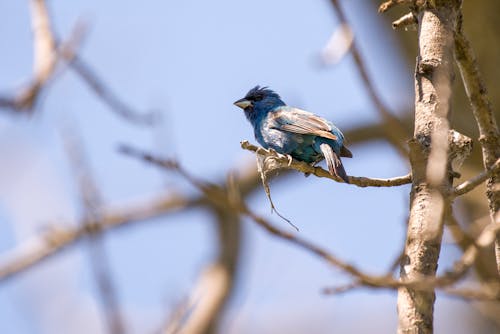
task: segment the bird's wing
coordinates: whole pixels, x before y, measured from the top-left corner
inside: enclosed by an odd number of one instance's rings
[[[311,113],[300,109],[289,107],[283,107],[269,115],[276,129],[289,132],[300,134],[314,135],[334,140],[338,140],[338,137],[332,133],[332,126],[324,119]]]

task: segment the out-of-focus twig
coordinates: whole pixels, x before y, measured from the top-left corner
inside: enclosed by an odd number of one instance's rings
[[[422,276],[410,278],[403,281],[393,278],[391,274],[378,276],[367,274],[315,244],[302,238],[296,234],[284,231],[276,227],[264,218],[256,214],[242,201],[238,200],[239,196],[233,197],[228,195],[227,189],[197,178],[188,172],[175,160],[163,159],[157,157],[152,154],[125,145],[121,147],[121,152],[125,154],[157,166],[177,173],[201,191],[208,200],[218,206],[227,206],[243,215],[248,217],[268,232],[297,246],[312,253],[351,276],[362,285],[385,288],[409,288],[419,291],[432,291],[436,288],[447,288],[462,278],[475,261],[478,254],[477,247],[487,247],[494,242],[494,236],[500,228],[493,224],[488,225],[473,244],[466,250],[460,260],[456,262],[453,269],[440,276]],[[489,299],[498,299],[499,295],[491,295]]]
[[[102,101],[106,103],[110,109],[123,118],[135,124],[142,125],[152,125],[156,119],[156,112],[140,113],[134,110],[117,97],[112,91],[77,53],[83,33],[82,24],[77,24],[73,32],[67,40],[58,43],[51,28],[51,23],[45,0],[30,0],[32,28],[34,40],[34,77],[28,85],[12,96],[0,96],[0,108],[10,109],[16,112],[27,112],[32,113],[38,99],[53,77],[62,59],[68,64]]]
[[[192,300],[193,310],[183,326],[179,328],[179,333],[190,334],[216,333],[220,331],[219,327],[224,308],[233,290],[237,273],[239,256],[241,247],[241,223],[238,213],[227,206],[224,207],[214,206],[213,211],[217,220],[216,223],[218,238],[216,243],[218,250],[218,254],[216,260],[205,269],[200,277],[199,281],[193,292]]]
[[[94,277],[103,307],[102,307],[110,334],[121,334],[125,332],[125,324],[120,309],[120,305],[117,297],[116,288],[110,270],[110,266],[104,243],[104,236],[100,233],[92,233],[88,235],[88,248],[91,267],[93,271]],[[63,137],[64,144],[69,161],[73,170],[79,186],[79,193],[83,206],[83,216],[82,223],[90,225],[101,222],[101,215],[102,201],[96,183],[91,175],[90,168],[85,158],[82,146],[76,135],[75,131],[69,131],[64,128]]]
[[[202,203],[199,197],[189,198],[176,193],[161,195],[143,202],[135,204],[131,204],[118,208],[102,209],[100,217],[100,221],[86,220],[80,222],[76,227],[70,222],[49,226],[41,234],[24,241],[13,249],[0,255],[0,283],[28,269],[53,255],[86,236],[97,233],[102,233],[110,229],[129,225],[133,223],[139,222],[180,210],[187,207],[198,206]]]
[[[75,55],[85,31],[83,25],[77,24],[68,38],[61,43],[57,43],[52,30],[48,11],[45,0],[31,0],[30,3],[34,50],[33,77],[30,83],[23,87],[18,93],[11,96],[0,96],[0,108],[10,109],[16,112],[26,112],[31,113],[42,92],[53,76],[62,55],[69,60]]]
[[[485,284],[479,288],[450,288],[446,287],[439,290],[451,297],[455,297],[466,300],[483,301],[498,301],[500,297],[500,284],[490,283],[489,284]],[[350,291],[364,287],[360,282],[354,282],[349,284],[332,287],[327,287],[321,290],[323,293],[329,295],[336,295],[343,294]],[[395,289],[391,287],[377,286],[370,288],[387,289]]]
[[[455,35],[455,59],[460,71],[465,90],[471,104],[474,116],[478,125],[480,136],[479,140],[482,148],[483,159],[483,163],[485,170],[490,169],[500,158],[500,131],[496,123],[492,107],[489,101],[485,84],[480,74],[478,63],[471,46],[469,42],[463,33],[462,26],[462,17],[460,17]],[[493,222],[500,213],[500,169],[497,169],[490,174],[487,180],[487,196],[489,203],[490,215]],[[497,270],[500,276],[500,235],[495,242],[495,250],[497,266]]]
[[[279,164],[279,168],[290,168],[301,172],[311,174],[323,178],[328,178],[340,182],[344,182],[340,179],[333,176],[327,171],[322,168],[312,166],[304,162],[289,158],[274,151],[265,149],[251,144],[246,140],[241,142],[241,148],[254,152],[258,155],[273,159]],[[350,176],[348,177],[350,183],[360,187],[390,187],[403,185],[411,183],[411,175],[409,174],[403,176],[385,179]]]
[[[110,89],[90,66],[90,65],[83,60],[80,56],[76,55],[71,59],[67,59],[71,67],[96,95],[100,99],[107,104],[110,109],[123,118],[135,124],[142,125],[151,125],[155,122],[156,114],[153,112],[141,113],[131,108],[113,93],[111,89]]]
[[[370,78],[357,44],[355,37],[351,45],[350,49],[357,69],[370,98],[384,121],[386,125],[386,135],[390,142],[404,157],[408,156],[407,146],[404,143],[409,136],[409,132],[401,121],[388,110],[377,93],[373,82]],[[342,25],[348,25],[348,21],[338,0],[330,0],[331,3]]]

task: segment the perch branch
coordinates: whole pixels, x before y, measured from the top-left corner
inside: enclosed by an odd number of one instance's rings
[[[479,252],[478,247],[484,248],[492,244],[496,233],[500,227],[493,224],[488,225],[479,236],[475,243],[471,244],[460,259],[455,264],[453,269],[438,277],[422,275],[409,278],[403,281],[393,278],[391,274],[383,275],[371,275],[363,272],[354,266],[342,260],[326,250],[300,237],[296,234],[279,229],[262,217],[256,214],[241,200],[241,196],[229,193],[227,189],[199,179],[190,174],[177,161],[159,158],[149,153],[127,146],[121,146],[121,152],[125,154],[161,168],[177,173],[202,192],[204,196],[216,206],[223,207],[248,217],[265,230],[273,235],[289,242],[317,256],[333,266],[352,276],[355,280],[366,286],[385,288],[410,288],[417,291],[431,291],[435,288],[444,288],[450,286],[462,278],[475,261]],[[491,295],[489,299],[498,299],[498,295]]]
[[[311,165],[294,159],[290,160],[285,156],[275,152],[251,144],[246,140],[241,142],[241,146],[242,148],[253,152],[264,157],[269,157],[276,160],[280,165],[281,168],[287,168],[314,175],[321,178],[328,178],[339,182],[343,182],[340,178],[336,178],[323,168],[311,166]],[[403,185],[411,183],[411,175],[408,174],[403,176],[386,179],[362,177],[349,176],[349,183],[361,187],[390,187]]]

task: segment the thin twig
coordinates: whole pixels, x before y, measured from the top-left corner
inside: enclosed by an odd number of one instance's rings
[[[248,217],[268,232],[299,247],[312,253],[321,258],[331,265],[338,268],[366,286],[396,288],[404,287],[419,291],[431,291],[436,288],[443,288],[448,287],[464,276],[468,269],[472,266],[478,255],[478,247],[484,248],[490,246],[494,241],[495,236],[500,227],[493,224],[486,226],[477,239],[464,253],[460,260],[455,263],[453,269],[440,276],[422,276],[402,281],[393,278],[391,274],[383,275],[371,275],[363,272],[354,266],[342,260],[326,250],[313,243],[302,238],[296,234],[281,230],[270,223],[264,218],[256,214],[243,202],[238,200],[239,196],[230,196],[225,188],[216,185],[199,179],[188,172],[177,162],[173,160],[166,160],[156,157],[152,154],[127,146],[122,146],[121,152],[125,154],[171,171],[176,172],[197,188],[215,205],[236,211]]]
[[[387,137],[391,143],[399,152],[402,156],[407,157],[408,155],[408,151],[404,141],[409,137],[408,132],[403,123],[387,109],[377,93],[373,82],[369,77],[367,69],[360,52],[355,37],[352,42],[350,50],[360,76],[369,96],[382,118],[386,124],[386,133]],[[338,0],[330,0],[333,7],[339,18],[341,24],[349,25],[347,19]]]
[[[33,80],[13,96],[0,96],[0,108],[10,109],[14,111],[26,111],[31,113],[41,94],[46,88],[53,77],[60,62],[64,60],[87,84],[92,90],[110,109],[123,118],[137,125],[151,125],[155,122],[157,114],[152,112],[142,114],[134,110],[117,97],[103,82],[87,63],[83,61],[77,53],[77,47],[79,46],[83,30],[79,23],[68,39],[58,44],[51,27],[51,23],[45,0],[30,0],[34,43],[34,71]]]
[[[323,168],[311,166],[310,164],[293,159],[291,160],[287,157],[279,154],[271,150],[267,150],[263,148],[251,144],[246,140],[241,142],[241,147],[246,150],[252,151],[259,155],[275,159],[280,164],[280,168],[287,168],[296,170],[306,174],[311,174],[321,178],[328,178],[338,182],[344,182],[339,178],[333,176]],[[360,187],[390,187],[403,185],[411,183],[411,175],[408,174],[403,176],[386,179],[349,176],[349,183]]]
[[[500,167],[500,159],[498,159],[491,167],[470,179],[455,187],[452,195],[455,197],[463,195],[473,190],[487,180],[491,175],[495,171]]]
[[[31,13],[32,27],[34,39],[34,72],[33,77],[29,83],[13,96],[0,96],[0,108],[11,109],[16,112],[26,112],[31,113],[44,89],[48,86],[58,67],[61,57],[71,60],[81,43],[85,30],[83,25],[79,22],[75,26],[67,39],[60,43],[57,43],[51,28],[49,14],[44,0],[31,0]]]
[[[187,207],[198,206],[203,202],[197,197],[189,198],[173,193],[174,194],[160,195],[155,198],[135,204],[131,204],[115,209],[104,209],[101,213],[100,221],[81,221],[76,224],[73,222],[64,222],[49,226],[41,234],[24,241],[13,249],[0,255],[0,283],[3,282],[19,273],[23,272],[53,255],[54,255],[86,236],[97,233],[101,233],[111,229],[132,224],[170,213],[175,212]]]
[[[478,125],[480,136],[479,141],[482,147],[483,159],[483,163],[485,170],[491,168],[500,158],[500,131],[496,123],[493,110],[488,98],[485,84],[480,74],[478,63],[471,46],[469,42],[463,33],[462,28],[462,16],[460,18],[455,36],[455,59],[461,74],[467,96],[471,104],[474,116]],[[494,222],[500,214],[500,169],[497,169],[490,174],[486,184],[491,220]],[[495,245],[495,251],[497,266],[497,271],[500,276],[500,236],[498,236]]]
[[[98,289],[98,293],[103,305],[102,309],[105,315],[106,322],[110,333],[115,334],[121,334],[125,332],[125,326],[121,311],[113,278],[110,271],[109,259],[104,246],[104,236],[100,233],[93,233],[88,235],[88,247],[90,262],[95,281]],[[81,141],[77,138],[75,130],[64,129],[63,138],[65,149],[71,166],[73,170],[79,186],[80,197],[83,204],[84,215],[83,223],[90,225],[101,220],[101,216],[102,200],[96,184],[93,178],[82,148]]]
[[[500,298],[500,284],[496,283],[492,283],[481,286],[480,288],[452,288],[446,287],[440,290],[442,292],[452,297],[456,297],[464,300],[485,301],[498,301]],[[322,293],[329,295],[336,295],[343,294],[350,291],[364,287],[362,283],[356,281],[343,285],[332,287],[327,287],[322,289]],[[387,286],[370,286],[370,288],[395,290],[398,288]]]
[[[393,7],[400,4],[411,4],[415,2],[415,0],[388,0],[390,1],[386,1],[379,6],[379,10],[378,8],[379,13],[383,13],[387,11]]]
[[[107,104],[110,109],[123,118],[137,125],[152,125],[156,118],[155,112],[140,113],[130,107],[114,94],[111,89],[110,89],[90,66],[90,65],[83,60],[81,56],[75,55],[72,59],[68,59],[68,62],[71,67],[97,96],[100,99],[106,104]]]

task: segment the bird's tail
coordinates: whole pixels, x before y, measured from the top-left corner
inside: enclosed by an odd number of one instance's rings
[[[349,180],[344,168],[340,159],[331,146],[325,143],[320,144],[320,148],[325,158],[329,171],[332,176],[336,176],[341,178],[345,183],[349,183]]]

